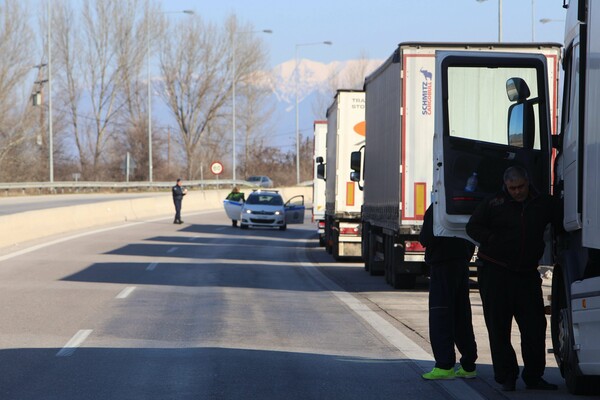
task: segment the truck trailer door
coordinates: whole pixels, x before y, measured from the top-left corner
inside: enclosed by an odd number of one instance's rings
[[[503,189],[503,173],[508,166],[519,165],[528,171],[531,183],[541,192],[548,193],[550,189],[551,171],[550,114],[545,55],[521,53],[456,51],[452,52],[437,51],[436,56],[436,70],[438,74],[436,89],[434,147],[434,176],[432,200],[434,207],[434,233],[439,236],[455,236],[469,239],[464,228],[475,207],[485,198]]]

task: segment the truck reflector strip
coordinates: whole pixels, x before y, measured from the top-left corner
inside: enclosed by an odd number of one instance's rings
[[[359,231],[358,226],[356,227],[340,227],[339,231],[340,233],[340,235],[350,235],[357,236],[359,235]]]
[[[423,218],[427,207],[426,203],[427,195],[426,182],[416,182],[414,185],[415,207],[415,218]]]
[[[422,246],[420,242],[416,241],[406,241],[405,244],[405,248],[406,252],[424,252],[425,248]]]
[[[346,205],[349,206],[354,206],[355,204],[355,182],[347,182],[346,199]]]

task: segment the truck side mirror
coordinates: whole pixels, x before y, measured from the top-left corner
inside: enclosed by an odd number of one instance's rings
[[[353,182],[359,182],[360,180],[360,173],[358,172],[352,171],[350,174],[350,180]]]
[[[321,163],[320,163],[316,165],[317,171],[317,178],[320,179],[326,180],[325,173],[325,164]]]
[[[360,178],[361,166],[361,157],[362,155],[360,151],[355,151],[351,153],[350,162],[350,167]]]
[[[323,164],[324,162],[324,160],[322,156],[318,156],[317,158],[316,156],[316,163],[319,164]]]

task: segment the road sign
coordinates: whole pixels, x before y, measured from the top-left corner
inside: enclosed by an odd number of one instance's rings
[[[224,170],[223,165],[219,162],[213,162],[210,167],[211,172],[215,175],[220,175],[223,171]]]

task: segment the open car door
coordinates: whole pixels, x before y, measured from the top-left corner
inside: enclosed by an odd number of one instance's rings
[[[304,221],[305,210],[304,199],[304,195],[299,195],[291,198],[285,204],[285,220],[286,224],[302,224]]]
[[[465,231],[465,226],[474,210],[483,199],[503,189],[503,172],[510,166],[518,165],[524,167],[529,173],[530,182],[541,192],[549,193],[551,177],[550,103],[548,91],[546,57],[540,54],[455,51],[438,51],[436,55],[436,69],[438,76],[435,95],[434,172],[432,200],[434,208],[434,235],[439,236],[463,237],[470,240]]]

